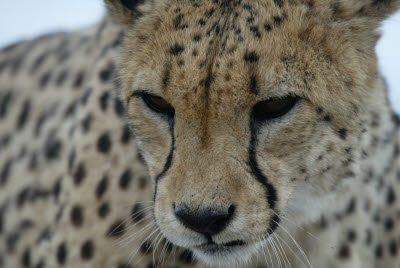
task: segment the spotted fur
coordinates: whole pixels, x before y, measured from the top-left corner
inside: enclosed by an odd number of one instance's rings
[[[76,32],[51,35],[9,46],[0,52],[0,267],[188,267],[197,266],[284,267],[400,267],[400,210],[399,121],[388,100],[384,81],[379,75],[374,47],[379,37],[377,29],[382,21],[400,7],[399,0],[189,0],[106,0],[109,12],[95,27]],[[258,120],[255,107],[262,101],[280,99],[293,95],[300,100],[286,114],[271,120]],[[212,232],[195,231],[204,214],[229,213],[229,219]],[[143,94],[161,97],[173,107],[173,112],[164,114],[151,110]],[[182,215],[192,218],[183,222]]]

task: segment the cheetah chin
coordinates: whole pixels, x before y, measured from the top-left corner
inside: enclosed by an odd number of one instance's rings
[[[244,264],[248,263],[251,259],[253,255],[260,251],[263,247],[265,243],[260,242],[253,244],[247,244],[242,241],[234,241],[229,243],[223,244],[208,243],[197,246],[190,247],[197,258],[210,265],[214,265],[220,267],[232,267],[232,265]]]

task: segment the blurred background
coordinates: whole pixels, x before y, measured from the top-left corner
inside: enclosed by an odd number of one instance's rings
[[[96,23],[105,12],[105,6],[102,0],[70,0],[66,1],[44,0],[18,0],[12,1],[0,0],[0,7],[1,12],[0,21],[0,47],[16,41],[31,38],[47,32],[62,31],[72,31]],[[376,49],[378,54],[382,74],[386,77],[389,85],[391,98],[393,105],[400,114],[400,11],[384,23],[381,30],[383,35]]]

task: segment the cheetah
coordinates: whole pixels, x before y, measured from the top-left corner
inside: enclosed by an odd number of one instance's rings
[[[0,53],[0,267],[98,267],[102,268],[145,267],[239,267],[347,268],[400,267],[400,120],[393,110],[387,96],[385,81],[379,74],[374,48],[379,37],[377,29],[382,21],[400,8],[400,0],[104,0],[109,11],[97,25],[71,33],[56,33],[6,47]]]

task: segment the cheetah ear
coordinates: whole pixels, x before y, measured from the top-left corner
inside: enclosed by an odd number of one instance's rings
[[[362,18],[366,19],[371,20],[376,23],[377,22],[379,23],[400,9],[400,0],[332,0],[331,6],[336,17],[345,20],[352,20]]]
[[[120,22],[126,25],[130,25],[134,23],[136,19],[145,13],[149,12],[153,0],[105,0],[105,2],[111,15]]]

